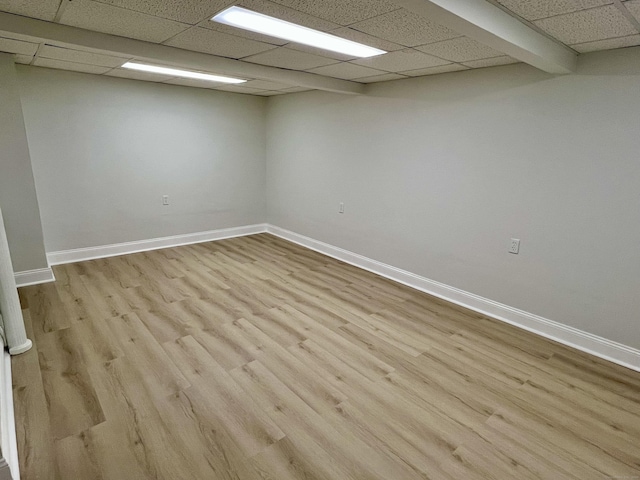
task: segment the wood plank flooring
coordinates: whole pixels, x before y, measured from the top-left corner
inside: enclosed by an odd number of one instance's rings
[[[20,289],[32,351],[13,358],[14,397],[22,479],[30,480],[195,480],[314,479],[321,480],[506,479],[640,479],[640,374],[565,347],[266,234],[53,267],[57,282]]]

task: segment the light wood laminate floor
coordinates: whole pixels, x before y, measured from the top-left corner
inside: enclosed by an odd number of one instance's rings
[[[266,234],[53,267],[57,282],[20,289],[32,350],[13,359],[14,393],[20,460],[24,480],[60,479],[69,480],[378,479],[382,480],[579,479],[640,478],[640,374],[565,347]]]

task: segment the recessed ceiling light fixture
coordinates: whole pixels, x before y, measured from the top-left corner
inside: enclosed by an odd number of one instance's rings
[[[285,21],[236,6],[232,6],[213,17],[212,21],[295,42],[315,47],[358,57],[369,57],[383,54],[388,52],[355,42]]]
[[[246,80],[209,74],[201,72],[158,66],[135,62],[127,62],[121,67],[129,69],[172,76],[203,80],[207,81],[223,83],[237,84],[246,82]]]

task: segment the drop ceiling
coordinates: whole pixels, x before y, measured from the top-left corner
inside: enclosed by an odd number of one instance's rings
[[[407,1],[378,0],[199,0],[0,0],[0,12],[76,28],[63,30],[56,36],[26,34],[5,26],[20,22],[20,17],[6,16],[0,28],[0,52],[15,54],[16,63],[109,76],[266,96],[285,94],[312,89],[312,84],[324,85],[319,77],[334,79],[336,85],[324,82],[336,91],[346,84],[365,84],[412,77],[516,63],[517,59],[448,25],[441,24],[406,7]],[[549,39],[572,53],[582,53],[640,45],[640,0],[473,0],[492,4],[491,8],[507,13],[532,31]],[[387,51],[384,55],[360,59],[301,45],[211,22],[210,17],[232,5],[239,5],[252,10],[369,45]],[[158,58],[157,64],[169,64],[168,57],[178,58],[175,50],[197,52],[200,56],[189,56],[196,63],[209,56],[224,64],[228,72],[236,68],[249,81],[240,85],[223,85],[194,80],[171,78],[118,68],[129,60],[151,60],[153,55],[132,54],[125,48],[101,48],[107,38],[123,37],[138,41],[136,52],[150,50],[143,47],[148,43],[173,48],[153,52],[168,52],[165,58]],[[77,44],[70,40],[76,32],[82,32],[88,40]],[[33,22],[33,28],[49,32],[43,22]],[[91,41],[90,32],[99,32],[102,43]],[[209,67],[201,70],[222,74]]]

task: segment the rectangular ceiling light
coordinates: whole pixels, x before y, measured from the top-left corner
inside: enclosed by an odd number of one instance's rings
[[[181,77],[223,83],[237,84],[246,82],[246,80],[209,74],[195,71],[185,70],[133,62],[128,62],[121,66],[123,68],[177,77]]]
[[[236,6],[232,6],[213,17],[211,20],[217,22],[263,34],[315,47],[358,57],[369,57],[387,53],[386,51],[371,47],[322,32],[298,25]]]

